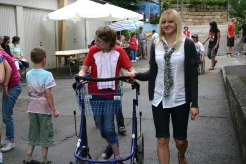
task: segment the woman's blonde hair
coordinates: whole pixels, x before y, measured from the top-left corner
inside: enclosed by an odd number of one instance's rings
[[[168,9],[164,11],[161,16],[159,22],[159,28],[158,37],[156,41],[155,45],[158,45],[161,41],[163,36],[165,36],[165,32],[162,30],[161,26],[163,21],[170,21],[170,20],[175,22],[177,26],[176,33],[176,45],[175,49],[177,50],[183,37],[184,37],[184,35],[182,31],[182,25],[180,16],[179,12],[175,11],[177,10],[172,9]]]

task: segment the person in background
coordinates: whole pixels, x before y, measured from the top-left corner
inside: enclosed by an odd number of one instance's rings
[[[3,84],[5,80],[5,76],[6,74],[6,79],[11,76],[11,72],[12,70],[7,61],[5,60],[3,60],[2,55],[0,52],[0,84]],[[3,160],[2,152],[0,152],[0,164],[2,164]],[[1,140],[1,129],[0,131],[0,142]]]
[[[155,29],[154,31],[153,29],[152,34],[152,42],[153,42],[157,39],[158,35],[158,34]]]
[[[143,28],[141,26],[139,29],[139,32],[137,36],[138,40],[138,45],[139,59],[146,59],[147,61],[146,46],[146,41],[147,37],[145,32],[143,32]]]
[[[52,73],[47,71],[43,69],[46,64],[46,51],[41,47],[35,47],[31,52],[30,57],[31,55],[31,60],[34,64],[33,69],[27,72],[26,77],[29,99],[27,109],[27,111],[29,118],[28,146],[26,158],[23,162],[25,164],[32,164],[38,161],[32,160],[32,156],[35,146],[42,146],[42,155],[41,164],[50,164],[51,162],[47,160],[48,148],[55,145],[53,136],[54,136],[53,124],[52,119],[52,113],[55,118],[59,116],[59,112],[55,108],[53,97],[51,89],[56,86]]]
[[[138,47],[138,41],[136,37],[136,33],[132,33],[130,38],[129,41],[131,58],[131,62],[136,62],[136,55]]]
[[[239,47],[239,51],[237,55],[239,55],[237,56],[241,55],[241,52],[243,48],[243,46],[246,42],[246,19],[245,17],[244,24],[242,24],[241,31],[241,42]],[[246,55],[246,52],[245,53]]]
[[[116,45],[116,34],[115,30],[108,26],[100,26],[96,31],[96,36],[95,41],[96,45],[91,48],[84,61],[82,68],[78,74],[81,76],[85,76],[85,75],[91,65],[91,70],[90,77],[95,78],[105,78],[119,76],[121,68],[127,69],[130,72],[135,72],[135,69],[133,68],[128,56],[124,50],[120,47]],[[109,159],[112,155],[114,153],[116,159],[121,158],[119,153],[118,136],[115,131],[114,118],[114,114],[107,114],[105,115],[94,115],[94,118],[97,123],[102,137],[105,138],[108,144],[102,155],[103,159]],[[101,82],[97,82],[89,81],[88,86],[90,87],[94,87],[94,91],[90,92],[96,93],[100,92],[103,93],[111,91],[118,92],[117,90],[111,89],[105,89]],[[103,99],[99,96],[93,95],[93,99]],[[117,86],[118,84],[118,80],[113,83]],[[98,89],[98,85],[102,87],[102,89]]]
[[[205,50],[204,47],[200,42],[198,38],[198,36],[195,32],[194,34],[191,35],[193,36],[191,36],[194,43],[197,51],[199,54],[199,56],[202,62],[204,61],[205,54]]]
[[[215,60],[215,58],[217,54],[219,46],[220,40],[220,31],[217,26],[217,23],[214,21],[209,22],[210,28],[207,38],[201,43],[204,45],[208,39],[209,41],[207,55],[208,57],[211,61],[211,68],[210,66],[209,70],[214,70],[214,68],[217,62],[217,60]]]
[[[183,30],[184,35],[188,38],[191,38],[191,33],[188,29],[188,26],[184,26],[184,32]]]
[[[123,43],[121,35],[118,35],[117,38],[116,44],[122,47],[123,47],[124,44]]]
[[[8,54],[14,59],[15,63],[16,66],[18,71],[20,71],[19,63],[17,59],[14,58],[10,51],[10,46],[9,48],[10,41],[10,37],[8,36],[4,36],[3,40],[3,44],[2,42],[1,46],[7,54]],[[21,74],[20,77],[21,79]]]
[[[9,151],[15,147],[14,138],[15,140],[14,121],[13,116],[13,112],[14,106],[18,97],[21,93],[22,87],[20,82],[19,73],[15,65],[13,58],[6,53],[5,51],[1,50],[0,49],[0,53],[5,64],[7,62],[11,69],[11,71],[6,73],[4,81],[2,85],[3,89],[2,104],[2,116],[3,122],[6,126],[6,130],[5,137],[3,137],[1,141],[1,145],[3,146],[0,150],[1,152],[5,152]],[[2,40],[0,38],[0,45],[2,44]]]
[[[10,37],[8,36],[4,36],[3,40],[3,44],[2,42],[1,46],[7,54],[9,54],[12,58],[12,54],[11,54],[9,45],[10,43]]]
[[[197,55],[195,46],[192,40],[187,38],[183,35],[182,30],[180,15],[176,10],[168,9],[163,12],[159,21],[159,30],[158,37],[155,43],[152,43],[150,53],[150,67],[148,71],[141,73],[135,73],[127,72],[124,76],[133,78],[144,81],[149,81],[148,86],[149,99],[152,104],[152,110],[155,128],[156,129],[157,147],[157,152],[159,164],[168,164],[170,161],[170,152],[169,148],[170,134],[169,129],[170,115],[173,128],[173,136],[178,152],[177,157],[180,164],[187,164],[185,153],[188,147],[187,132],[189,113],[190,113],[191,120],[194,120],[197,114],[199,114],[198,103],[198,90]]]
[[[195,32],[194,34],[191,35],[193,36],[191,36],[196,48],[198,61],[199,62],[198,64],[198,68],[199,68],[199,64],[204,61],[205,54],[205,50],[203,45],[199,42],[198,36]],[[199,73],[201,73],[200,70],[200,69],[198,69]]]
[[[95,40],[96,39],[92,40],[91,45],[95,45]]]
[[[10,45],[9,43],[10,51],[11,53],[14,58],[18,60],[19,65],[20,69],[19,71],[20,75],[21,75],[23,71],[25,71],[28,67],[29,69],[29,64],[26,60],[23,54],[19,45],[20,41],[20,38],[18,36],[14,36],[12,39],[12,43]]]
[[[235,33],[235,24],[237,23],[237,19],[236,18],[232,18],[231,21],[231,22],[232,23],[228,24],[227,29],[227,45],[226,49],[227,55],[228,57],[232,57],[233,56],[232,51],[232,47],[234,47],[234,41],[236,36]]]

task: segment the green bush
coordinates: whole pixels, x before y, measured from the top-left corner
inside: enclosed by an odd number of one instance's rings
[[[235,26],[235,34],[238,35],[242,32],[241,31],[242,24],[239,20]]]
[[[154,14],[156,15],[154,17],[150,19],[150,24],[159,24],[160,15],[159,17],[158,14]]]

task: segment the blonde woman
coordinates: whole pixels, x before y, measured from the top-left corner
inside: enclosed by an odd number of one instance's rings
[[[141,73],[133,73],[127,72],[125,76],[144,81],[149,81],[148,89],[149,95],[149,99],[152,104],[152,109],[157,141],[157,152],[159,164],[168,164],[170,159],[169,143],[170,139],[169,125],[170,115],[172,119],[173,131],[173,137],[176,144],[176,148],[178,149],[178,160],[180,164],[186,164],[187,162],[185,157],[185,153],[188,146],[187,131],[189,113],[192,120],[199,114],[198,103],[198,87],[197,58],[196,48],[192,40],[187,38],[183,33],[182,30],[180,15],[176,10],[168,9],[162,13],[159,23],[159,30],[158,37],[151,47],[150,56],[150,68],[148,71]]]

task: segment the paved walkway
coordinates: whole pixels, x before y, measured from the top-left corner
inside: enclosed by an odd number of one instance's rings
[[[229,58],[222,56],[217,57],[218,62],[214,71],[208,71],[210,62],[206,58],[206,73],[199,76],[199,100],[200,114],[197,121],[189,121],[188,135],[189,145],[186,155],[189,164],[240,164],[241,160],[239,150],[236,139],[231,120],[227,101],[225,93],[222,75],[220,71],[225,65],[233,65],[244,64],[245,59],[244,56]],[[57,87],[52,89],[56,106],[60,112],[60,116],[54,120],[56,146],[51,148],[50,147],[48,159],[54,161],[53,164],[66,164],[74,159],[73,153],[77,142],[77,138],[74,132],[74,120],[73,111],[75,110],[79,113],[71,85],[74,79],[56,79]],[[5,164],[20,164],[25,157],[27,145],[28,123],[28,118],[26,111],[28,96],[26,86],[23,86],[23,90],[15,106],[14,111],[16,138],[15,137],[16,148],[8,152],[3,154]],[[139,105],[137,109],[143,112],[142,126],[145,142],[145,164],[158,164],[156,153],[156,142],[150,103],[147,96],[147,82],[140,82],[141,86],[141,94],[139,98]],[[127,135],[119,137],[121,155],[123,156],[128,154],[130,150],[130,142],[132,101],[134,94],[130,89],[126,89],[123,99],[123,110],[125,117],[125,122],[127,130]],[[93,158],[99,158],[106,144],[104,140],[100,138],[98,130],[95,126],[92,118],[88,118],[87,122],[90,150]],[[178,164],[177,155],[173,138],[170,142],[171,159],[170,164]],[[134,64],[137,71],[144,71],[148,69],[148,60],[141,60]],[[33,158],[39,160],[41,157],[41,150],[38,146],[34,151]],[[4,124],[0,123],[3,137],[5,133]],[[80,118],[78,113],[77,118],[77,123],[79,123]],[[129,88],[129,85],[125,85],[125,88]],[[0,103],[1,105],[1,96]]]

